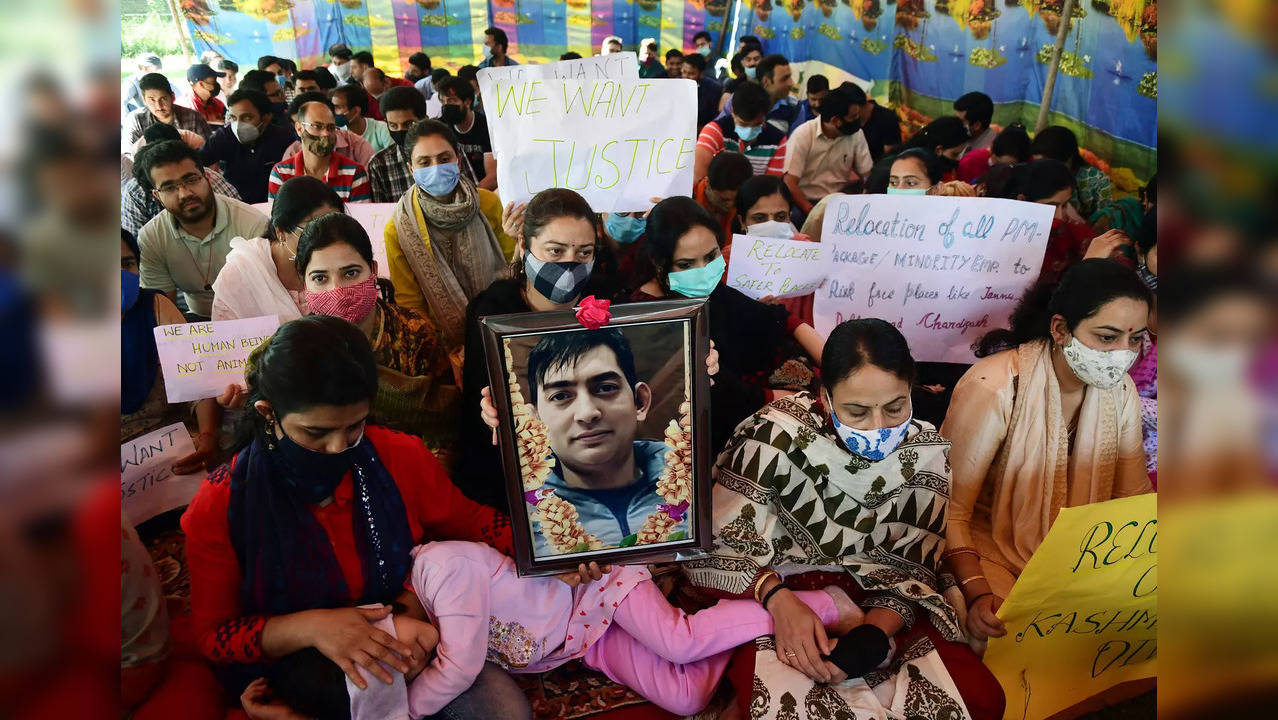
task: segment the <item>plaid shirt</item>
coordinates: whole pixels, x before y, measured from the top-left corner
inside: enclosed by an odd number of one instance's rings
[[[206,140],[211,136],[212,130],[200,112],[177,105],[173,105],[174,120],[173,125],[178,129],[190,131],[200,135]],[[143,134],[145,130],[158,122],[148,108],[143,108],[130,115],[126,124],[126,141],[123,146],[130,149]]]
[[[371,186],[372,203],[396,203],[414,184],[413,178],[408,168],[408,162],[399,146],[394,144],[375,154],[368,166],[368,173]]]
[[[370,202],[370,186],[364,167],[357,162],[337,152],[332,152],[329,169],[324,181],[339,195],[344,202],[350,203]],[[273,167],[268,182],[268,197],[273,201],[281,186],[290,179],[306,174],[302,150],[290,157],[288,155]]]
[[[143,226],[153,218],[159,215],[164,208],[154,195],[140,185],[136,179],[131,178],[122,187],[120,212],[122,229],[126,230],[136,237]],[[215,193],[239,200],[241,197],[237,190],[218,171],[207,167],[203,170]]]

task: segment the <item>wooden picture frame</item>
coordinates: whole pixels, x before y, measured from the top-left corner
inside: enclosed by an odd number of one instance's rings
[[[709,383],[705,362],[710,350],[705,300],[678,300],[625,304],[613,309],[610,321],[596,331],[581,326],[572,311],[487,316],[481,319],[493,401],[499,416],[499,440],[514,536],[516,566],[520,575],[545,575],[576,568],[579,563],[628,564],[688,559],[709,549],[711,540],[711,469]],[[529,366],[536,368],[537,378],[529,378]]]

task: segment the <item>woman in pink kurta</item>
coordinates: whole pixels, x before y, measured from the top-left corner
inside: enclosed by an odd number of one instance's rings
[[[540,673],[577,658],[670,712],[685,716],[702,710],[712,696],[735,646],[773,631],[771,617],[761,604],[750,600],[725,600],[691,616],[671,606],[651,579],[645,566],[618,566],[600,580],[572,588],[556,578],[519,578],[513,560],[482,544],[448,540],[416,547],[411,584],[440,636],[434,656],[425,669],[403,689],[374,682],[363,692],[347,681],[354,720],[374,717],[360,709],[376,707],[378,717],[420,717],[434,714],[471,685],[487,660],[516,673]],[[849,623],[860,611],[838,590],[795,593],[831,627]],[[373,700],[370,695],[399,695]]]

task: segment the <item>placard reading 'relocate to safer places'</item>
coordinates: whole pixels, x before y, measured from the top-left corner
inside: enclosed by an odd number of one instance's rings
[[[481,71],[481,88],[497,166],[499,191],[504,202],[524,203],[539,191],[553,187],[569,188],[581,194],[597,212],[647,211],[653,204],[650,198],[692,194],[697,105],[695,84],[688,80],[543,79],[485,80]]]
[[[754,299],[769,297],[782,299],[811,294],[826,277],[827,268],[820,243],[804,241],[734,234],[727,277],[727,285]]]
[[[1004,326],[1019,297],[1038,279],[1055,210],[1049,205],[1001,199],[887,195],[840,195],[828,199],[823,225],[822,246],[828,260],[828,282],[814,294],[815,329],[825,337],[844,320],[866,317],[881,318],[897,326],[907,338],[915,360],[972,363],[972,344],[987,331]]]
[[[255,318],[157,326],[154,331],[160,363],[165,382],[168,401],[174,403],[215,397],[221,394],[229,384],[243,384],[248,355],[268,339],[279,326],[278,316],[271,315]]]

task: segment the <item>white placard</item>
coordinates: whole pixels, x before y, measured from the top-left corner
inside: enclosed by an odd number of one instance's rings
[[[168,401],[174,403],[215,397],[221,394],[229,384],[244,384],[245,364],[250,353],[268,339],[280,325],[276,314],[254,318],[156,326],[154,331],[160,363],[165,381]]]
[[[484,92],[486,115],[498,168],[498,184],[503,202],[525,202],[542,189],[564,186],[580,193],[596,212],[644,211],[653,207],[650,198],[692,194],[693,169],[696,138],[696,86],[691,80],[545,80],[494,81]]]
[[[385,246],[384,233],[385,226],[393,217],[397,203],[346,203],[346,213],[360,222],[369,236],[374,258],[377,264],[377,275],[386,279],[390,278]],[[268,201],[253,205],[270,218],[272,202]]]
[[[777,299],[791,298],[814,293],[826,276],[827,269],[821,243],[744,235],[733,235],[729,266],[727,272],[727,285],[754,299],[759,299],[770,296]]]
[[[638,81],[639,77],[638,59],[634,52],[624,52],[542,64],[482,68],[477,72],[476,79],[486,104],[492,84],[499,81],[505,84],[536,80],[576,80],[585,81],[605,79]]]
[[[917,361],[973,363],[972,344],[987,331],[1005,326],[1011,311],[1023,293],[1038,278],[1052,222],[1053,206],[1002,199],[887,195],[842,195],[829,198],[823,225],[822,242],[828,262],[828,282],[814,297],[815,330],[825,336],[843,320],[874,316],[895,324],[904,334]]]
[[[203,474],[175,475],[171,469],[174,462],[192,454],[195,450],[191,437],[184,425],[179,422],[130,441],[121,446],[121,507],[131,523],[136,525],[164,512],[187,505],[198,489],[203,478]]]

